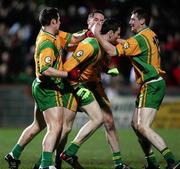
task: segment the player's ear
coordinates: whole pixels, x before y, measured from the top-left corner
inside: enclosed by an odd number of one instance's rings
[[[109,32],[108,30],[108,35],[110,39],[111,39],[111,38],[113,35],[113,31],[111,29]]]
[[[51,22],[51,24],[54,24],[52,25],[56,24],[56,20],[54,19],[52,19]]]
[[[145,24],[145,19],[143,18],[141,19],[140,20],[140,24],[143,25]]]

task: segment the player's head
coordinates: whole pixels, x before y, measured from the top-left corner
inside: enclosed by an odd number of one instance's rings
[[[149,26],[151,16],[150,16],[149,12],[142,8],[136,8],[136,9],[132,11],[130,20],[129,22],[131,29],[132,32],[135,33],[139,32],[139,31],[148,26]]]
[[[60,13],[58,9],[56,8],[47,8],[43,9],[40,13],[39,17],[39,21],[43,27],[50,26],[56,31],[57,30],[59,30],[60,22],[61,24],[60,19]]]
[[[96,23],[103,23],[105,18],[105,16],[103,12],[104,11],[99,10],[95,10],[91,12],[88,16],[87,22],[88,26],[88,28],[89,28]]]
[[[120,33],[121,29],[119,28],[121,27],[120,24],[116,19],[109,18],[107,19],[106,19],[102,25],[101,34],[106,36],[108,41],[114,44],[119,37],[120,39]]]

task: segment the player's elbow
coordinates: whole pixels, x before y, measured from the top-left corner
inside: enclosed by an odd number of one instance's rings
[[[116,48],[114,46],[110,48],[106,51],[109,56],[116,56],[117,55],[116,50]]]

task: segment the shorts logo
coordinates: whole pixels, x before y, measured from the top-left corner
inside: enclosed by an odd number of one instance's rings
[[[50,56],[46,56],[45,59],[45,63],[50,63],[51,61],[51,57]]]
[[[81,50],[77,52],[76,55],[78,57],[80,57],[85,53]]]
[[[125,42],[123,46],[125,48],[123,49],[128,49],[130,46],[128,42]]]

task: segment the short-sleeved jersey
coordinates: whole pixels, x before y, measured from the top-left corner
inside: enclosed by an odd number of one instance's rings
[[[160,76],[164,76],[165,72],[161,70],[160,65],[160,51],[159,44],[157,36],[151,29],[147,28],[144,29],[134,36],[126,40],[124,44],[123,45],[119,44],[116,47],[117,52],[119,56],[128,56],[130,59],[134,68],[136,76],[136,80],[138,84],[141,84],[150,80],[158,78]]]
[[[50,67],[52,67],[59,70],[62,70],[63,67],[61,55],[61,49],[66,47],[70,41],[72,36],[71,34],[61,31],[59,31],[58,35],[55,36],[49,33],[44,31],[45,30],[40,30],[36,40],[36,45],[34,57],[35,61],[36,69],[36,77],[42,80],[46,78],[42,74],[42,72],[46,70]]]
[[[101,50],[97,41],[95,38],[90,37],[88,38],[87,38],[78,44],[77,48],[76,49],[73,53],[71,57],[64,63],[64,70],[69,72],[70,71],[74,68],[77,67],[81,70],[82,73],[81,74],[78,82],[96,81],[100,80],[100,74],[98,70],[99,65],[102,58]],[[73,84],[77,82],[72,82]]]

